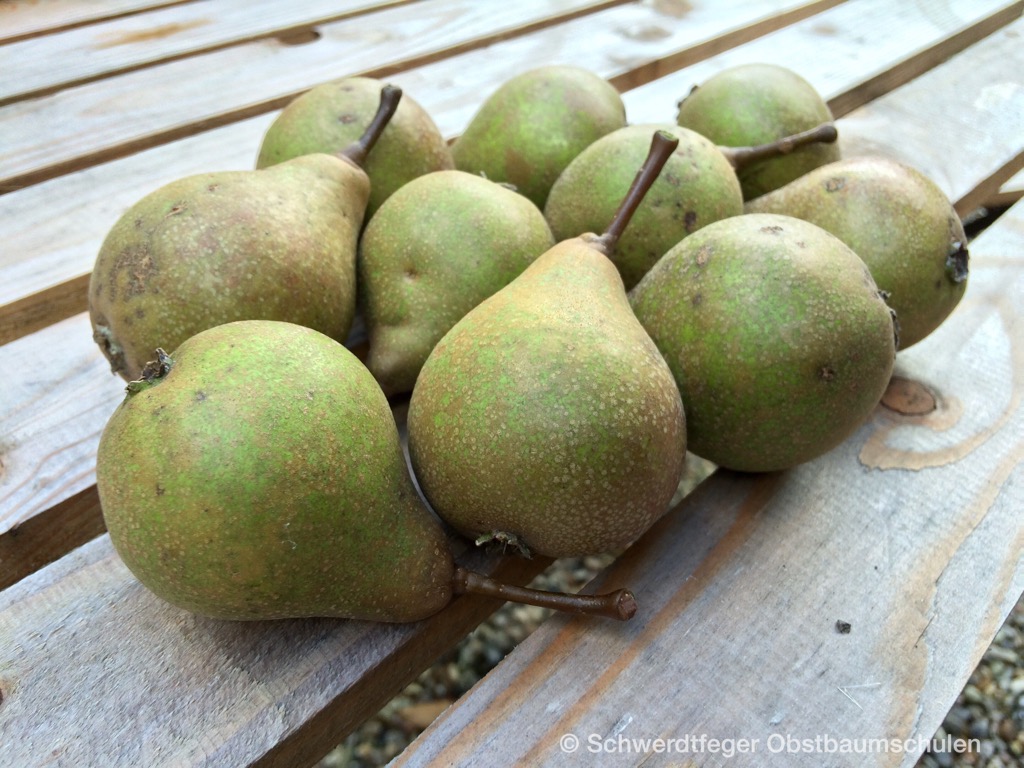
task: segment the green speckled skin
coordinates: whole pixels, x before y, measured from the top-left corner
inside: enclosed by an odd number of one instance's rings
[[[97,451],[97,486],[106,524],[116,550],[136,577],[157,595],[191,612],[222,619],[267,619],[310,616],[344,617],[388,621],[412,621],[436,612],[449,601],[453,567],[440,526],[419,500],[406,466],[392,412],[372,376],[346,348],[318,332],[292,324],[269,321],[242,321],[209,329],[188,340],[175,354],[169,373],[126,397],[108,420]]]
[[[841,160],[814,170],[782,188],[748,203],[748,211],[786,214],[812,222],[841,239],[866,262],[879,288],[889,294],[888,303],[896,311],[900,328],[900,349],[905,349],[931,334],[954,309],[967,289],[966,253],[959,271],[947,262],[960,245],[966,245],[966,236],[959,216],[937,185],[915,169],[883,157],[860,157]]]
[[[498,532],[515,535],[530,551],[551,557],[576,556],[619,550],[645,531],[666,509],[680,479],[685,457],[685,422],[679,394],[666,363],[630,311],[620,277],[609,260],[579,239],[561,242],[536,260],[521,276],[466,315],[437,345],[423,368],[412,395],[408,417],[410,455],[422,489],[438,515],[470,537]]]
[[[365,174],[346,161],[327,155],[310,155],[265,170],[207,173],[184,178],[152,192],[125,212],[108,233],[98,255],[89,285],[89,308],[96,340],[111,362],[112,370],[127,379],[136,378],[157,347],[170,351],[198,331],[233,320],[250,319],[282,320],[309,326],[343,342],[353,323],[356,300],[356,245],[369,188]]]
[[[713,143],[695,132],[677,126],[654,124],[621,128],[599,139],[584,150],[571,162],[552,187],[544,212],[557,239],[566,239],[580,232],[599,231],[612,219],[649,150],[653,133],[660,129],[681,140],[637,210],[630,225],[620,238],[611,256],[619,270],[627,289],[632,288],[663,254],[689,234],[714,221],[743,213],[743,200],[739,183],[731,165]]]
[[[369,334],[367,365],[388,395],[411,391],[422,365],[437,342],[467,312],[518,276],[531,262],[555,244],[542,212],[528,199],[495,182],[457,170],[432,172],[413,180],[393,195],[367,224],[360,242],[358,261],[359,299]]]
[[[263,139],[257,159],[257,168],[263,168],[306,154],[340,152],[359,139],[377,110],[384,81],[362,77],[349,77],[316,86],[289,103],[272,123]],[[367,155],[365,169],[371,181],[371,190],[366,210],[367,220],[393,192],[417,176],[437,170],[454,168],[454,164],[448,144],[429,114],[409,94],[403,94],[397,109],[374,147]]]
[[[728,68],[716,74],[700,85],[680,102],[677,123],[701,133],[719,145],[731,147],[756,146],[807,130],[833,119],[830,109],[811,84],[791,70],[776,65],[756,63]],[[786,155],[752,163],[738,172],[744,197],[748,200],[780,187],[817,167],[840,159],[839,143],[817,143],[801,147]]]
[[[896,354],[892,316],[861,259],[840,241],[818,227],[795,218],[765,214],[746,214],[709,225],[686,239],[666,254],[629,295],[634,312],[667,359],[681,391],[687,416],[689,447],[694,453],[727,468],[745,471],[769,471],[787,468],[822,455],[854,432],[878,403],[890,379]]]
[[[542,210],[552,185],[562,171],[578,153],[602,136],[626,125],[625,109],[619,93],[603,78],[585,69],[555,64],[530,70],[508,80],[485,101],[451,149],[456,168],[475,174],[483,174],[492,181],[510,183]]]

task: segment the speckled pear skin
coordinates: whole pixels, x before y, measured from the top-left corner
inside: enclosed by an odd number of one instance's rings
[[[862,424],[879,401],[889,381],[895,359],[894,319],[863,261],[838,239],[812,224],[790,217],[768,214],[746,214],[709,225],[672,248],[629,294],[634,312],[665,357],[677,381],[686,410],[690,451],[726,468],[754,472],[782,470],[816,458],[839,444]]]
[[[274,319],[306,325],[343,342],[353,324],[356,302],[356,245],[370,186],[366,175],[354,165],[333,155],[308,155],[264,170],[203,173],[175,181],[147,195],[126,211],[108,232],[99,252],[90,281],[88,301],[94,336],[116,373],[129,380],[137,377],[158,346],[171,351],[199,330],[240,319]]]
[[[387,395],[411,391],[417,376],[432,349],[450,328],[475,306],[516,278],[528,265],[556,243],[543,215],[530,200],[497,183],[457,170],[436,171],[413,180],[389,198],[368,223],[361,238],[358,259],[358,297],[369,335],[369,351],[365,362]]]
[[[332,154],[343,150],[357,140],[377,110],[384,81],[363,77],[348,77],[315,86],[289,103],[269,127],[262,141],[255,167],[264,168],[305,154],[318,153]],[[417,176],[437,170],[454,168],[454,164],[449,146],[430,114],[406,92],[395,113],[366,159],[364,166],[371,181],[371,190],[365,213],[367,220],[393,192]]]
[[[630,311],[619,273],[607,258],[578,238],[560,243],[540,257],[514,281],[470,312],[437,344],[423,368],[412,394],[408,419],[410,456],[422,490],[438,515],[467,536],[516,541],[529,552],[554,557],[602,553],[626,546],[665,512],[681,476],[685,455],[685,421],[679,394],[666,363]]]
[[[949,316],[966,292],[968,273],[967,239],[960,219],[947,197],[930,178],[910,166],[882,157],[855,157],[827,164],[775,191],[747,203],[747,211],[788,214],[816,224],[841,239],[866,262],[879,288],[889,294],[887,302],[896,311],[900,328],[900,349],[905,349],[925,338]]]
[[[209,329],[189,339],[173,355],[168,373],[129,385],[129,394],[113,413],[102,434],[97,454],[97,485],[104,518],[115,548],[132,573],[158,596],[186,610],[214,618],[244,620],[316,616],[411,622],[436,612],[450,600],[453,566],[440,524],[421,503],[407,469],[392,412],[372,376],[346,348],[314,330],[287,323],[257,320],[236,322]]]
[[[484,175],[492,181],[510,183],[542,210],[552,185],[562,171],[579,152],[602,136],[626,125],[625,107],[617,90],[607,81],[591,71],[574,66],[552,65],[529,70],[508,80],[486,99],[452,147],[455,167],[466,172]]]
[[[681,141],[633,216],[632,223],[621,236],[610,257],[619,269],[627,290],[632,288],[660,257],[687,235],[714,221],[743,213],[742,191],[733,168],[717,146],[696,132],[678,126],[654,124],[628,126],[603,136],[581,152],[561,174],[551,189],[543,211],[557,240],[566,239],[580,232],[597,231],[611,220],[647,153],[652,133],[660,128]]]
[[[728,68],[717,73],[695,88],[679,104],[677,123],[703,134],[718,145],[733,147],[754,146],[771,142],[815,127],[833,119],[830,108],[810,83],[793,71],[775,64],[753,63]],[[737,171],[744,197],[749,200],[784,185],[815,168],[840,158],[839,143],[813,143],[798,148],[789,154],[755,162]]]

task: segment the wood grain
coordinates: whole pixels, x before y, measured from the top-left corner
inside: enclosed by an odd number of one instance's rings
[[[533,634],[396,760],[395,765],[566,765],[559,738],[570,733],[581,740],[587,764],[644,765],[651,754],[587,755],[588,739],[699,737],[758,740],[759,750],[730,759],[729,766],[769,766],[913,766],[1012,606],[1024,590],[1022,487],[1024,476],[1024,322],[1018,297],[1024,294],[1024,205],[1017,205],[974,243],[969,292],[956,312],[935,334],[899,355],[898,373],[932,390],[943,405],[931,415],[904,417],[881,406],[855,436],[821,459],[782,473],[746,476],[719,470],[599,578],[601,590],[628,583],[636,592],[642,615],[628,625],[582,627],[555,617]],[[910,740],[915,748],[902,754],[880,752],[843,756],[770,750],[779,740],[823,738]],[[671,757],[688,765],[721,765],[721,756],[690,747]],[[837,631],[836,620],[851,624],[847,634]]]
[[[29,37],[50,34],[109,19],[122,18],[192,1],[188,0],[63,0],[59,3],[36,0],[5,0],[0,6],[0,43],[11,42]]]

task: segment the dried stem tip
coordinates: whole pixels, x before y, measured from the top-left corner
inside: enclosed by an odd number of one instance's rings
[[[387,84],[382,87],[378,109],[370,123],[359,139],[340,152],[339,156],[352,162],[359,167],[363,167],[367,155],[372,149],[395,113],[402,96],[402,89],[396,86]]]
[[[834,143],[838,137],[838,131],[833,123],[827,122],[805,131],[778,139],[772,142],[752,147],[718,147],[733,167],[738,170],[754,162],[787,154],[804,145],[815,143]]]
[[[610,255],[643,199],[660,174],[665,164],[678,145],[678,138],[662,130],[658,130],[654,134],[648,155],[605,232],[598,238],[591,242],[592,246],[606,255]]]
[[[506,584],[476,572],[457,567],[453,581],[454,594],[475,594],[577,614],[592,615],[624,621],[633,617],[637,609],[635,598],[629,590],[623,589],[600,595],[579,595],[550,592]]]

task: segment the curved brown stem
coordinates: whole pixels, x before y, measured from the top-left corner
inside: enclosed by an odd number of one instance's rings
[[[382,87],[378,109],[370,123],[359,139],[340,152],[339,156],[352,162],[358,166],[363,167],[367,155],[372,149],[396,111],[402,95],[402,90],[397,86],[387,84]]]
[[[813,143],[834,143],[838,137],[838,132],[833,122],[827,122],[819,125],[814,128],[764,144],[752,147],[718,147],[736,171],[753,162],[790,153],[799,147]]]
[[[453,593],[458,594],[475,594],[577,614],[592,615],[624,621],[633,617],[637,609],[635,598],[629,590],[623,589],[600,595],[580,595],[550,592],[502,583],[482,574],[456,566],[453,582]]]
[[[662,130],[658,130],[654,134],[648,155],[608,227],[602,235],[591,242],[592,246],[606,255],[610,255],[622,233],[626,228],[643,199],[659,175],[666,162],[678,145],[678,138]]]

